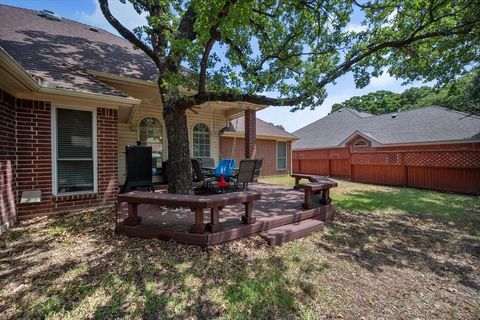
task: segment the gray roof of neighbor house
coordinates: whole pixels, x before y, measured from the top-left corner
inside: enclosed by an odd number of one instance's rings
[[[266,122],[260,119],[256,118],[256,136],[263,136],[280,137],[292,140],[297,139],[296,136],[275,125],[271,123]],[[226,127],[221,131],[226,132],[230,132],[234,133],[236,132],[241,133],[245,133],[245,119],[243,116],[238,118],[231,120],[228,127]]]
[[[433,106],[429,107],[381,115],[374,115],[358,112],[352,109],[346,108],[336,111],[294,132],[300,139],[293,144],[293,149],[323,148],[343,146],[347,139],[356,133],[361,134],[377,143],[386,145],[397,144],[420,143],[453,141],[480,140],[480,118],[460,112],[450,110],[440,107]]]
[[[89,75],[86,70],[90,69],[115,75],[155,81],[157,74],[157,69],[154,63],[143,51],[134,49],[131,43],[102,29],[96,29],[84,24],[71,20],[62,18],[61,21],[54,21],[39,16],[36,11],[4,5],[0,5],[0,46],[30,74],[43,80],[54,83],[56,87],[74,91],[104,94],[123,97],[127,95]]]

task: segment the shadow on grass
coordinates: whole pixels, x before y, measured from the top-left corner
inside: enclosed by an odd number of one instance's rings
[[[479,228],[479,216],[473,213],[467,214],[462,218],[471,219],[468,232],[465,227],[451,222],[446,222],[444,218],[434,215],[400,213],[381,219],[375,214],[358,212],[354,213],[342,210],[336,220],[325,229],[325,234],[322,240],[317,242],[318,246],[331,252],[340,258],[356,262],[362,267],[371,272],[382,272],[384,267],[392,267],[408,270],[429,270],[441,277],[454,276],[461,283],[476,290],[480,290],[480,278],[476,267],[480,262],[480,244],[478,235],[474,234]],[[369,209],[382,202],[373,200],[365,208]],[[420,203],[419,208],[424,206]]]
[[[152,319],[173,318],[201,318],[230,316],[236,318],[265,318],[275,314],[295,315],[295,301],[283,273],[285,267],[280,260],[273,262],[268,257],[251,259],[247,253],[228,245],[207,249],[154,240],[135,239],[114,235],[112,212],[103,211],[82,215],[68,215],[46,218],[40,221],[35,232],[19,229],[11,239],[0,239],[0,265],[5,272],[0,273],[1,300],[10,302],[4,314],[11,318],[37,318],[70,316],[76,318],[120,318],[124,317]]]
[[[323,271],[332,268],[323,249],[334,254],[328,256],[337,261],[353,261],[366,271],[376,273],[389,266],[404,270],[407,277],[410,270],[431,272],[444,279],[454,278],[466,286],[478,291],[480,287],[478,267],[480,260],[480,246],[478,240],[479,220],[478,205],[470,198],[405,189],[394,191],[355,191],[347,195],[338,195],[333,198],[337,206],[349,210],[339,212],[338,219],[327,225],[324,231],[304,241],[293,242],[282,248],[267,248],[264,243],[253,239],[247,239],[209,249],[180,245],[175,243],[118,236],[114,234],[114,213],[107,210],[82,214],[71,214],[22,222],[10,231],[11,235],[0,239],[0,312],[7,318],[43,318],[47,317],[98,318],[119,318],[123,317],[152,319],[173,318],[291,318],[300,317],[299,304],[317,304],[322,295],[327,302],[330,296],[329,285],[318,283]],[[472,211],[466,210],[472,203]]]

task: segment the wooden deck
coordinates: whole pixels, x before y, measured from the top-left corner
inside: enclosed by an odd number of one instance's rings
[[[143,204],[138,207],[138,213],[142,218],[142,223],[135,226],[128,226],[123,224],[123,220],[127,215],[127,203],[120,204],[116,232],[134,237],[151,238],[158,238],[164,240],[173,240],[180,243],[200,245],[204,246],[215,245],[281,226],[290,224],[314,217],[323,220],[333,217],[334,208],[331,204],[308,210],[302,208],[303,192],[301,192],[280,186],[257,183],[251,185],[249,190],[262,192],[262,199],[254,202],[254,215],[257,219],[254,224],[246,225],[241,222],[241,217],[245,211],[242,204],[225,207],[220,214],[220,221],[223,225],[223,230],[215,233],[194,234],[188,232],[194,221],[194,213],[188,209],[178,210],[169,210],[160,206]],[[205,223],[209,222],[209,214],[205,211]]]

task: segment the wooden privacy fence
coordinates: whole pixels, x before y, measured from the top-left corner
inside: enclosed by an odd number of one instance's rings
[[[357,182],[418,188],[472,194],[480,194],[480,150],[427,150],[423,151],[417,150],[412,151],[406,150],[382,150],[378,148],[368,148],[368,150],[354,150],[350,147],[342,148],[315,150],[293,150],[293,173],[316,174],[342,178]]]

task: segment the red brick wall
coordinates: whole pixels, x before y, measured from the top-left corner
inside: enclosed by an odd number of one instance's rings
[[[104,204],[112,204],[116,199],[118,191],[118,145],[117,136],[118,116],[116,110],[108,109],[97,109],[97,152],[98,164],[97,171],[99,195],[95,203]]]
[[[17,108],[17,197],[20,198],[23,190],[40,189],[42,192],[42,203],[26,204],[17,203],[18,216],[26,216],[55,213],[65,211],[89,208],[97,206],[113,204],[117,193],[117,110],[97,108],[97,168],[98,190],[96,194],[58,196],[52,196],[52,166],[51,157],[52,153],[51,138],[51,105],[47,102],[43,102],[17,99]]]
[[[261,176],[282,175],[289,174],[291,162],[291,142],[287,142],[287,170],[276,170],[276,140],[258,139],[257,137],[256,144],[256,149],[253,158],[264,158]],[[220,137],[220,153],[223,158],[231,158],[232,151],[232,147],[234,143],[234,138],[230,137]],[[245,138],[237,138],[235,142],[234,154],[233,156],[237,163],[237,167],[240,160],[245,158]]]
[[[244,146],[245,148],[244,153],[244,157],[248,159],[249,158],[253,158],[256,150],[256,111],[248,109],[249,110],[245,110],[245,135]],[[246,145],[245,143],[246,140]]]
[[[4,91],[0,90],[0,234],[12,224],[16,219],[15,196],[15,177],[14,173],[15,161],[15,98]]]
[[[32,214],[50,212],[51,190],[51,114],[51,108],[49,102],[27,100],[21,99],[17,99],[16,103],[17,121],[17,164],[16,168],[17,186],[17,209],[19,216],[23,214]],[[38,189],[42,191],[42,203],[38,204],[19,204],[21,197],[23,191]]]

